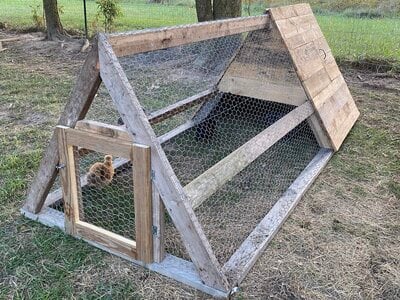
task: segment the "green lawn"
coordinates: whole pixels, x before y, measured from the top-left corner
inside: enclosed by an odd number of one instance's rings
[[[337,58],[354,61],[373,60],[381,60],[400,61],[400,18],[366,19],[345,17],[338,15],[318,15],[318,20]],[[118,31],[191,23],[196,21],[196,13],[193,3],[189,0],[170,2],[176,4],[148,4],[146,0],[127,1],[121,1],[123,16],[117,20],[115,28]],[[0,22],[4,22],[14,27],[30,27],[34,25],[32,18],[32,7],[41,7],[42,0],[0,0]],[[64,12],[61,17],[63,25],[67,28],[83,31],[83,0],[59,0],[59,4]],[[88,0],[88,17],[91,34],[96,30],[94,22],[97,8],[94,0]],[[252,14],[258,14],[262,12],[262,6],[252,8]],[[97,22],[97,29],[101,29],[101,22]],[[248,14],[244,11],[243,15]]]

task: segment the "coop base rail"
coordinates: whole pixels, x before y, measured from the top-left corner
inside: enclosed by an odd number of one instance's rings
[[[146,264],[133,258],[132,255],[127,255],[115,248],[116,247],[111,248],[106,244],[93,241],[86,238],[80,237],[84,241],[93,246],[109,253],[115,255],[131,262],[137,265],[145,267],[152,271],[156,272],[162,275],[192,287],[210,295],[216,298],[226,299],[229,295],[229,291],[222,291],[211,287],[205,284],[201,279],[193,263],[169,254],[166,254],[164,258],[161,262],[157,262]],[[61,212],[51,208],[43,208],[41,212],[37,214],[34,214],[23,208],[20,211],[22,215],[34,221],[37,221],[47,226],[57,228],[65,232],[64,214]],[[129,241],[128,245],[132,242],[131,246],[133,247],[133,241]]]
[[[237,250],[223,267],[224,272],[233,284],[240,284],[269,243],[273,238],[287,218],[296,206],[304,194],[312,184],[326,165],[333,154],[332,150],[322,148],[298,177],[290,186],[287,190]]]
[[[313,114],[314,110],[310,102],[306,102],[289,113],[260,133],[236,150],[213,166],[184,187],[184,189],[190,201],[193,208],[196,208],[213,194],[224,184],[240,172],[277,142],[298,125]]]

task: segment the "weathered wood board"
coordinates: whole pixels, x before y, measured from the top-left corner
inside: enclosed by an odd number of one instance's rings
[[[265,29],[249,32],[243,42],[239,52],[237,54],[222,77],[217,87],[221,91],[243,96],[292,105],[298,106],[307,101],[307,97],[294,69],[288,52],[277,29],[272,26],[267,26]]]
[[[334,150],[338,150],[359,116],[359,112],[333,56],[326,39],[325,39],[309,4],[300,4],[290,6],[270,9],[270,13],[272,21],[276,26],[281,34],[295,67],[300,80],[309,99],[313,104],[323,127],[326,132]]]

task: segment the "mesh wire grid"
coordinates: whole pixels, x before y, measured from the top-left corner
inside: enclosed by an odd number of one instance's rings
[[[295,106],[263,100],[217,91],[216,86],[227,67],[237,76],[250,77],[263,83],[277,83],[283,86],[282,93],[286,92],[284,87],[300,86],[288,54],[273,27],[243,34],[214,39],[177,47],[121,57],[120,62],[146,114],[150,115],[158,110],[209,89],[215,90],[199,101],[194,106],[153,125],[157,137],[165,136],[177,127],[188,124],[186,130],[162,143],[163,150],[183,187],[272,124],[293,110]],[[298,126],[219,189],[196,209],[195,213],[220,263],[226,262],[229,258],[320,149],[309,126],[306,121]],[[134,213],[132,175],[132,168],[128,163],[115,168],[115,174],[111,183],[101,187],[83,185],[81,192],[82,214],[83,220],[134,240]],[[87,117],[94,120],[112,124],[118,124],[118,115],[104,86],[99,91]],[[165,246],[168,253],[190,260],[177,232],[166,212]],[[95,152],[86,153],[77,151],[78,177],[84,179],[93,164],[104,161],[104,154]]]
[[[214,90],[190,108],[153,125],[156,134],[162,142],[164,152],[183,187],[272,124],[293,110],[295,106],[269,101],[218,91],[216,87],[221,77],[228,68],[236,76],[257,80],[262,83],[274,83],[282,86],[282,94],[286,93],[285,87],[298,87],[301,92],[301,86],[283,43],[273,27],[261,30],[193,43],[188,45],[181,46],[122,57],[119,60],[146,114],[151,115],[156,111],[209,89]],[[224,185],[196,209],[195,213],[211,244],[213,250],[221,263],[225,263],[319,150],[318,144],[306,120],[298,126]],[[168,216],[166,226],[166,248],[169,253],[189,259]],[[169,134],[180,125],[186,129],[176,135]]]

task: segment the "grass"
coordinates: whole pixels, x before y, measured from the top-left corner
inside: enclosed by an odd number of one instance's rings
[[[354,83],[357,79],[348,73],[351,91],[362,114],[342,148],[334,157],[285,224],[267,251],[256,264],[242,285],[238,299],[260,299],[271,297],[286,299],[344,299],[355,298],[378,299],[398,299],[400,295],[400,262],[398,257],[400,241],[400,188],[399,181],[400,167],[398,163],[400,156],[398,91],[382,89],[378,90]],[[27,189],[36,171],[44,148],[70,91],[78,64],[64,57],[56,62],[54,58],[22,50],[12,44],[11,50],[0,53],[0,198],[0,299],[177,299],[207,299],[207,296],[150,272],[98,250],[81,241],[69,237],[54,229],[50,229],[21,217],[18,212],[25,198]],[[368,78],[369,74],[361,73],[361,77]],[[374,76],[372,80],[383,80]]]
[[[338,14],[318,14],[318,21],[331,46],[336,57],[341,60],[358,61],[374,61],[375,65],[383,61],[388,61],[399,67],[400,59],[400,17],[371,19],[367,18],[348,17]],[[196,13],[193,3],[187,1],[168,4],[148,4],[146,0],[137,0],[133,1],[121,1],[123,16],[117,19],[114,30],[120,31],[191,23],[196,21]],[[0,0],[0,22],[4,22],[13,27],[25,28],[34,26],[32,19],[32,7],[40,6],[43,1],[37,0],[24,1]],[[64,12],[61,16],[62,22],[66,28],[83,31],[83,7],[81,0],[60,0],[59,5],[63,7]],[[96,13],[96,6],[95,1],[87,1],[89,26],[92,33],[97,30],[101,30],[101,22],[94,22]],[[251,14],[261,14],[264,6],[257,5],[252,9]],[[243,11],[243,15],[248,14]]]

